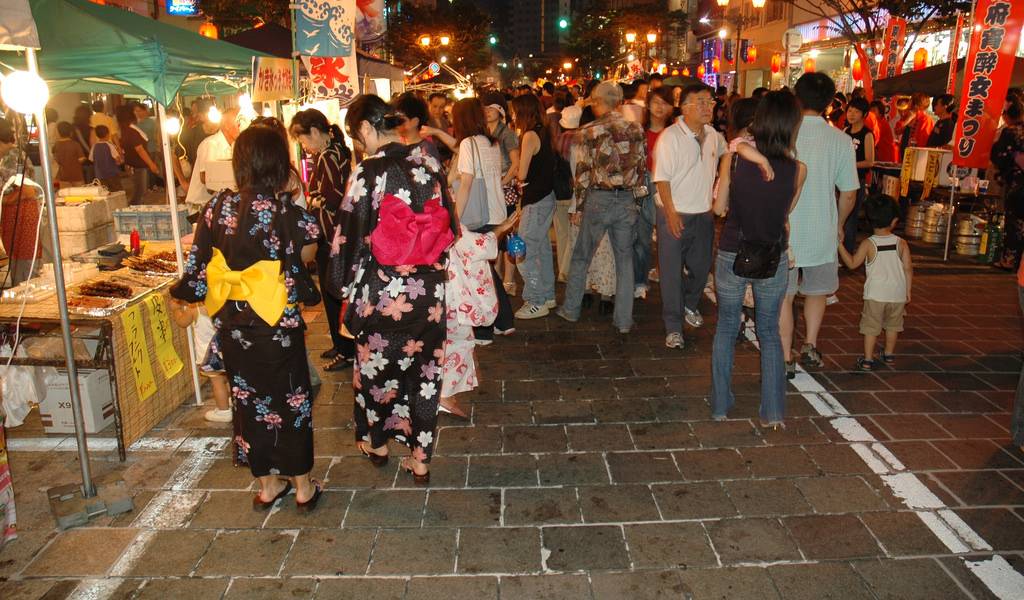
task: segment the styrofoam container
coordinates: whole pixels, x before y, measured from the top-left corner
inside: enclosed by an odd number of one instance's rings
[[[86,252],[115,241],[115,233],[113,223],[106,223],[90,230],[81,232],[61,232],[60,237],[62,257],[66,258]]]
[[[89,434],[98,433],[114,422],[114,402],[107,370],[79,370],[78,375],[79,386],[82,403],[85,432]],[[39,405],[40,415],[46,433],[75,433],[67,371],[58,370],[57,374],[48,376],[46,380],[47,388],[46,399]]]

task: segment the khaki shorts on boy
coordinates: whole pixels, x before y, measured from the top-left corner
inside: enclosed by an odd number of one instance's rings
[[[859,328],[862,335],[870,335],[875,336],[880,335],[883,330],[889,332],[903,332],[905,302],[886,302],[864,299],[861,319]]]

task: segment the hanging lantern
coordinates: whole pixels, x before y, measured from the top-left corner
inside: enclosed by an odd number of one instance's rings
[[[697,77],[703,79],[706,73],[706,69],[704,65],[702,64],[698,66],[697,71]]]
[[[212,39],[218,39],[218,28],[211,22],[207,21],[202,24],[199,28],[198,32],[201,36],[206,37]]]
[[[756,62],[757,55],[757,51],[755,45],[750,45],[747,49],[747,62],[751,64]]]
[[[672,76],[678,76],[680,73],[681,72],[677,69],[673,69],[671,73]]]
[[[913,64],[913,68],[915,71],[924,69],[927,66],[928,54],[927,50],[924,48],[919,48],[914,54]]]
[[[685,77],[690,77],[691,73],[690,69],[688,67],[684,67],[681,74]]]
[[[816,67],[815,58],[809,57],[803,62],[804,72],[807,73],[811,73],[815,72],[815,65]]]
[[[714,73],[718,73],[720,70],[721,64],[720,59],[716,57],[712,60],[711,65],[713,74]]]
[[[770,64],[771,72],[774,74],[780,73],[782,60],[780,53],[773,53]]]
[[[861,81],[863,77],[863,66],[861,60],[858,58],[853,61],[852,70],[852,76],[855,81]]]

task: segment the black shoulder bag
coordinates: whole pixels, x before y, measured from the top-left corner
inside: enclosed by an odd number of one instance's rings
[[[772,277],[776,274],[784,247],[785,229],[780,236],[780,239],[774,242],[763,242],[746,239],[743,232],[743,223],[740,219],[739,228],[739,246],[733,265],[733,273],[740,277],[751,279],[767,279]],[[740,157],[734,156],[731,170],[734,176],[736,171],[736,166]],[[731,185],[730,196],[736,188]],[[735,204],[730,197],[730,204],[735,208]]]

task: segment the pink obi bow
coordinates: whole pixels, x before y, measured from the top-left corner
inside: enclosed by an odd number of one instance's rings
[[[436,263],[444,251],[452,244],[454,237],[451,227],[450,215],[442,206],[439,198],[433,198],[427,201],[421,213],[414,212],[408,205],[395,195],[388,194],[383,197],[379,211],[378,224],[370,236],[372,253],[380,264],[389,266],[406,265],[428,265]]]

